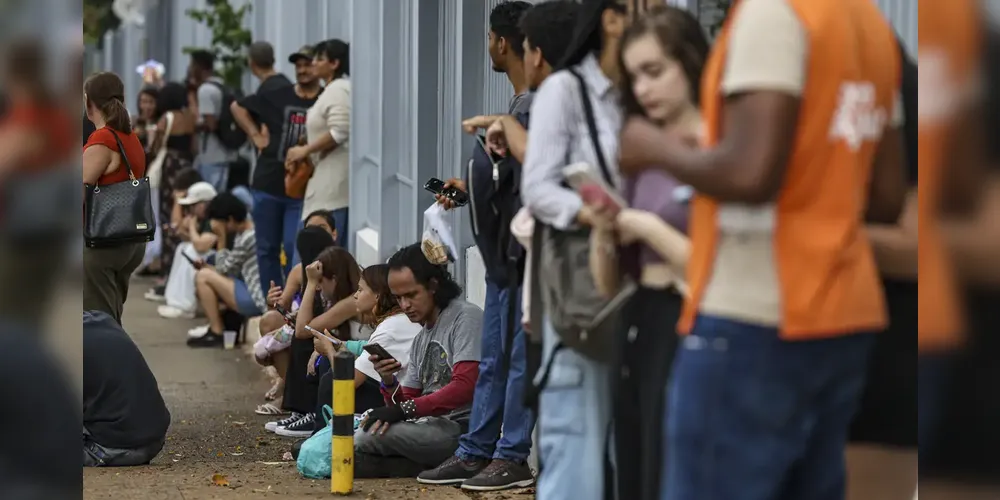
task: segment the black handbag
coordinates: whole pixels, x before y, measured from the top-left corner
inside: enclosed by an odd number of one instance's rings
[[[150,242],[154,238],[156,226],[152,204],[151,189],[148,177],[137,178],[124,151],[124,147],[116,132],[112,130],[123,162],[123,167],[127,169],[129,180],[107,185],[93,185],[85,184],[85,207],[84,236],[86,245],[91,248],[122,246],[128,244]]]

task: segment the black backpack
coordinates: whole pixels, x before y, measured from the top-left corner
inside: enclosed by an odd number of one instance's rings
[[[237,89],[234,89],[216,81],[209,80],[209,83],[218,87],[221,91],[223,96],[222,103],[222,108],[218,117],[218,127],[215,133],[224,147],[229,150],[239,150],[248,142],[248,136],[237,124],[230,108],[233,102],[237,101],[243,97],[242,92]]]

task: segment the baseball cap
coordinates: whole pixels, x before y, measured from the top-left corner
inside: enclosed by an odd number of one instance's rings
[[[217,191],[210,183],[202,181],[194,184],[187,190],[187,195],[176,202],[180,205],[185,206],[193,205],[198,203],[210,201],[216,197]]]
[[[297,60],[304,58],[311,60],[313,59],[313,47],[309,45],[304,45],[297,51],[293,53],[288,56],[288,61],[293,64],[297,62]]]

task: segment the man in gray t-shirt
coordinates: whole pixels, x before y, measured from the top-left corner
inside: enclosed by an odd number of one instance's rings
[[[204,180],[212,184],[218,192],[226,192],[230,164],[236,157],[236,152],[228,150],[217,135],[218,121],[223,112],[224,100],[223,81],[214,74],[214,55],[205,51],[196,51],[191,54],[189,70],[189,79],[197,85],[197,92],[199,127],[200,134],[198,136],[199,143],[198,168]]]
[[[455,452],[460,436],[466,428],[478,377],[481,351],[483,313],[481,309],[461,299],[462,291],[445,267],[429,263],[418,242],[402,249],[389,259],[388,285],[401,310],[411,322],[422,324],[423,328],[414,339],[405,365],[394,359],[383,359],[376,355],[369,357],[381,378],[381,390],[387,406],[368,411],[355,433],[355,477],[413,477],[423,470],[437,465]]]

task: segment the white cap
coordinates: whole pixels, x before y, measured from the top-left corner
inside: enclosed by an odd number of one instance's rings
[[[210,201],[217,196],[217,191],[209,182],[198,182],[190,186],[185,197],[182,198],[176,201],[179,205],[186,206],[193,205],[198,203]]]

